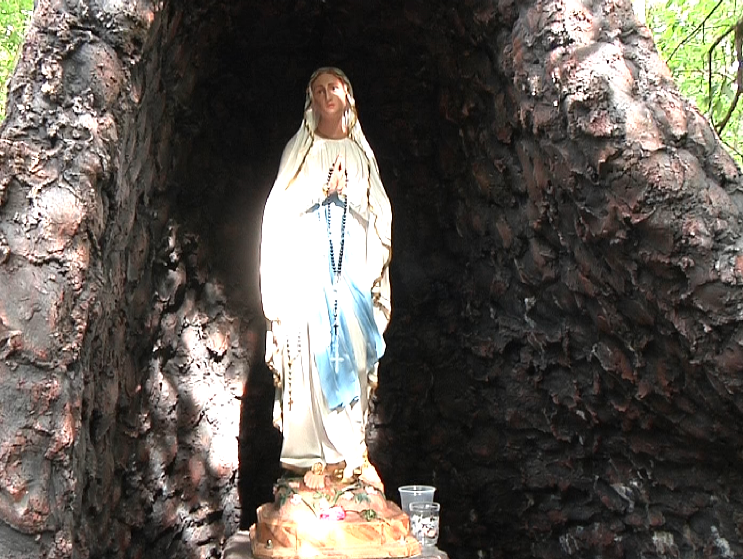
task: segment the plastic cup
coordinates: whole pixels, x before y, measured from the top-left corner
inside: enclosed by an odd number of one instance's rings
[[[414,502],[433,502],[434,494],[436,490],[435,486],[423,485],[405,485],[398,488],[401,500],[401,508],[406,514],[410,515],[410,504]]]
[[[436,545],[439,535],[439,520],[440,504],[436,502],[414,502],[410,504],[410,519],[411,531],[413,535],[424,548]]]

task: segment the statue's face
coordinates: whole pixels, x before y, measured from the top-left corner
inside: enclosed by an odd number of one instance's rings
[[[343,114],[347,106],[347,92],[345,84],[342,80],[333,74],[327,73],[322,73],[316,77],[311,86],[313,111],[322,119],[331,119],[340,118]]]

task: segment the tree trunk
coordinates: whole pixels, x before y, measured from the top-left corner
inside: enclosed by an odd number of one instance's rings
[[[679,96],[645,28],[635,20],[629,1],[576,3],[555,0],[432,2],[266,2],[107,0],[41,0],[38,5],[10,91],[0,151],[0,557],[190,558],[218,556],[225,537],[252,522],[256,505],[271,499],[271,484],[278,474],[279,433],[271,427],[272,385],[262,360],[263,323],[257,284],[259,218],[284,144],[300,124],[305,83],[314,68],[331,63],[343,67],[354,85],[362,124],[378,158],[394,212],[393,315],[368,434],[370,452],[394,500],[400,483],[433,483],[442,506],[441,546],[453,557],[740,557],[743,334],[742,186],[738,170],[698,111]]]

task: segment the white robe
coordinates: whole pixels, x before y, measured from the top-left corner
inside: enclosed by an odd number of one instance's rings
[[[309,135],[301,128],[285,149],[277,180],[267,201],[263,219],[261,249],[261,290],[264,313],[269,323],[266,361],[278,377],[277,400],[283,437],[281,460],[285,466],[304,469],[318,462],[333,464],[345,461],[348,468],[361,467],[365,451],[364,435],[367,406],[367,377],[376,374],[376,366],[367,370],[362,336],[352,335],[354,351],[360,356],[358,369],[359,399],[343,408],[330,410],[322,390],[312,349],[330,344],[331,332],[311,328],[308,317],[316,306],[318,296],[312,274],[327,272],[328,254],[324,210],[321,205],[329,171],[339,154],[344,155],[348,175],[346,190],[348,205],[342,271],[353,273],[357,284],[372,295],[374,320],[380,334],[386,329],[390,312],[389,276],[391,212],[369,145],[351,138],[332,140]],[[336,264],[339,258],[342,206],[331,206],[331,236],[334,241]]]

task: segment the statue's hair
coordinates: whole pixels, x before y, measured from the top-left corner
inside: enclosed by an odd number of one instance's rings
[[[315,130],[317,126],[316,118],[312,109],[312,98],[313,100],[312,86],[317,77],[322,74],[332,74],[341,80],[344,84],[346,88],[346,107],[343,117],[343,128],[349,136],[358,120],[355,99],[353,93],[353,89],[349,79],[343,71],[336,67],[328,67],[318,68],[311,76],[307,88],[305,106],[305,121],[309,129],[310,134],[314,137]]]
[[[359,121],[352,87],[348,78],[343,71],[334,67],[321,67],[314,72],[309,80],[306,95],[304,117],[299,129],[285,149],[276,182],[284,190],[290,187],[302,167],[309,152],[316,139],[315,131],[317,124],[312,105],[312,84],[321,73],[330,73],[342,80],[347,89],[347,107],[344,113],[344,121],[347,137],[358,145],[366,156],[369,169],[378,177],[379,173],[378,165],[372,149],[364,135]]]

